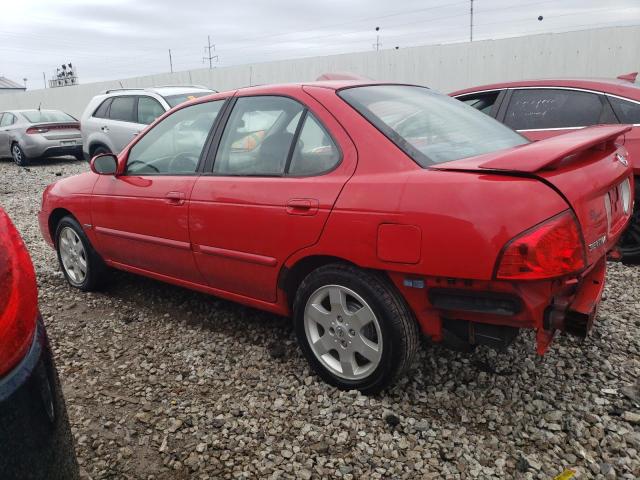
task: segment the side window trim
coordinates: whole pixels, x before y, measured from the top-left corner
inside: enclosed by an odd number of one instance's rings
[[[305,123],[308,113],[308,109],[305,105],[295,130],[292,142],[291,143],[287,157],[283,173],[283,176],[289,176],[289,171],[295,149],[300,137],[301,131]]]
[[[205,175],[213,175],[213,165],[221,139],[222,135],[234,106],[235,106],[237,99],[236,95],[226,98],[220,113],[212,129],[210,136],[205,143],[205,146],[203,150],[203,155],[199,164],[198,172]]]
[[[583,92],[597,95],[600,100],[602,108],[599,119],[601,118],[606,107],[606,105],[603,101],[603,93],[599,92],[567,87],[532,86],[530,87],[517,87],[509,88],[509,95],[505,102],[504,107],[501,108],[499,121],[503,123],[514,92],[524,90],[563,90],[573,92]],[[520,129],[514,131],[521,132],[555,131],[568,130],[579,130],[587,127],[587,125],[580,126],[544,128]]]
[[[215,131],[210,143],[205,145],[203,153],[206,151],[206,157],[200,172],[206,176],[226,177],[233,176],[246,177],[275,178],[298,178],[320,176],[327,174],[333,171],[341,165],[343,160],[343,153],[339,144],[334,138],[330,131],[324,124],[318,116],[314,115],[315,120],[320,124],[335,146],[338,152],[339,159],[332,169],[317,174],[307,175],[290,175],[288,172],[294,151],[306,119],[310,110],[308,106],[297,98],[291,96],[280,94],[263,94],[238,96],[235,94],[227,99],[227,103],[216,120],[217,125],[214,126]],[[225,129],[234,107],[239,98],[259,97],[260,96],[273,96],[287,98],[299,103],[303,108],[303,112],[296,128],[283,174],[278,176],[268,175],[226,175],[213,171],[215,158]]]

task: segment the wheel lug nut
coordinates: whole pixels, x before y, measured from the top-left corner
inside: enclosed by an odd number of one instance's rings
[[[342,316],[338,315],[337,317],[337,321],[340,323],[342,323]]]
[[[352,329],[350,329],[349,332],[350,336],[355,336],[355,331]]]

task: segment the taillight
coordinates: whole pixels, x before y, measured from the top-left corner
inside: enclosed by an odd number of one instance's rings
[[[28,351],[35,331],[38,312],[37,303],[37,290],[35,274],[29,254],[17,231],[5,213],[0,209],[0,376],[4,375],[19,363]]]
[[[46,133],[50,130],[48,128],[38,127],[29,127],[26,131],[27,134],[37,134]]]
[[[577,272],[583,269],[586,265],[583,241],[576,218],[571,211],[568,210],[538,225],[514,238],[506,245],[498,262],[496,273],[496,278],[510,280],[536,280],[557,277]]]

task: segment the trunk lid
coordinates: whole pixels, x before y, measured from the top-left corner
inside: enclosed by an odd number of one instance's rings
[[[27,130],[27,133],[32,134],[39,134],[48,140],[53,140],[76,139],[81,137],[80,124],[77,122],[64,122],[48,123],[44,122],[30,125]]]
[[[510,149],[461,160],[435,165],[430,168],[440,170],[485,171],[489,174],[502,174],[535,177],[551,186],[565,199],[576,215],[582,231],[588,265],[593,264],[614,247],[629,218],[633,197],[632,170],[629,164],[626,151],[620,144],[616,143],[616,139],[631,129],[631,126],[619,126],[612,125],[591,127]]]

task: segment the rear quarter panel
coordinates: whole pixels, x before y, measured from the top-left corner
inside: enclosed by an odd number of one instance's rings
[[[425,275],[488,280],[492,278],[497,256],[506,243],[520,233],[570,207],[552,188],[535,179],[504,175],[431,170],[422,168],[397,147],[345,102],[340,99],[333,90],[305,86],[306,91],[326,105],[347,129],[358,150],[358,164],[355,174],[346,184],[332,211],[318,244],[297,254],[287,264],[295,263],[296,259],[310,254],[331,255],[349,260],[363,267]],[[399,254],[396,259],[407,261],[389,261],[389,243],[385,244],[385,255],[378,255],[379,227],[388,224],[416,226],[420,232],[420,251],[416,259],[415,252]],[[400,250],[415,242],[416,235],[412,233],[404,243],[399,236],[396,248]]]

